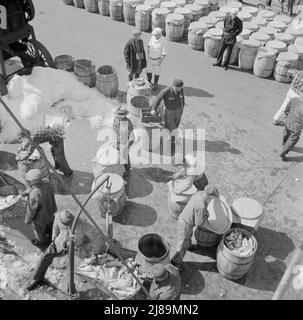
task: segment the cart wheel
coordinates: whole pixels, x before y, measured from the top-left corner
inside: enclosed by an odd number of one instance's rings
[[[55,68],[55,64],[51,55],[44,45],[38,41],[36,40],[29,40],[26,42],[27,48],[26,54],[35,59],[36,60],[35,65],[32,65],[32,67],[36,65],[40,65],[41,66]],[[38,50],[38,57],[35,49],[34,42]]]
[[[30,21],[34,19],[35,15],[35,9],[32,0],[21,0],[21,2],[24,12],[26,21]]]

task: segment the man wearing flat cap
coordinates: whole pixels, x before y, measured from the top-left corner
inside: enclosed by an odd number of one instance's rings
[[[28,197],[25,220],[25,224],[32,224],[34,233],[37,238],[32,240],[33,245],[43,245],[41,246],[49,245],[51,237],[53,224],[54,220],[54,215],[57,210],[57,207],[55,199],[54,192],[51,182],[47,179],[42,179],[42,175],[40,169],[32,169],[26,173],[26,178],[27,183],[31,188],[25,192]]]
[[[27,288],[28,291],[34,290],[45,283],[45,279],[44,278],[48,268],[56,257],[61,257],[67,254],[69,250],[69,239],[71,234],[71,230],[74,220],[74,216],[69,210],[65,210],[56,214],[55,219],[53,226],[52,237],[52,242],[43,255],[39,261],[34,272],[33,279],[34,281]],[[80,246],[85,243],[90,242],[91,239],[85,234],[85,225],[80,219],[77,223],[75,231],[75,247],[76,249]],[[106,251],[106,246],[104,242],[99,239],[93,239],[95,242],[93,250],[93,254],[98,254]]]
[[[152,105],[153,113],[157,113],[160,104],[163,99],[164,103],[165,109],[164,114],[165,126],[171,133],[175,129],[177,129],[180,123],[184,107],[185,101],[183,89],[183,81],[179,79],[174,79],[172,86],[164,88],[159,94],[156,98]]]
[[[141,31],[135,29],[133,32],[133,36],[132,37],[126,44],[124,48],[124,57],[125,59],[128,72],[128,77],[129,81],[132,81],[134,77],[138,79],[143,69],[146,68],[147,63],[146,60],[146,56],[143,42],[141,38]]]
[[[217,62],[212,65],[217,66],[221,66],[223,60],[223,56],[226,49],[227,51],[227,55],[225,60],[224,63],[225,70],[228,70],[228,67],[232,52],[234,45],[236,41],[236,37],[241,33],[243,28],[243,24],[242,20],[237,17],[238,10],[235,8],[231,8],[231,11],[227,13],[227,15],[224,21],[224,32],[223,32],[221,48],[217,59]]]
[[[179,272],[177,268],[170,264],[166,265],[159,264],[155,264],[148,270],[147,274],[147,278],[152,279],[152,283],[150,289],[150,295],[152,300],[179,300],[181,292],[181,280]]]
[[[134,130],[132,121],[127,117],[128,111],[124,107],[120,106],[115,113],[115,117],[113,123],[113,129],[117,139],[117,145],[113,146],[120,151],[120,156],[122,151],[124,160],[128,162],[124,165],[125,167],[125,175],[128,174],[131,167],[130,163],[129,154],[129,149],[134,142]]]
[[[178,223],[177,227],[178,237],[176,248],[176,252],[171,262],[175,265],[179,267],[182,262],[186,252],[191,245],[191,240],[193,233],[194,227],[202,227],[207,220],[209,216],[207,209],[208,205],[212,199],[219,197],[219,193],[217,188],[213,184],[208,184],[203,191],[199,191],[194,194],[189,201],[181,213],[178,219]]]

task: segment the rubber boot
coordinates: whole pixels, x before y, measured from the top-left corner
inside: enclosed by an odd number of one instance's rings
[[[147,79],[150,84],[152,80],[152,73],[147,73]]]

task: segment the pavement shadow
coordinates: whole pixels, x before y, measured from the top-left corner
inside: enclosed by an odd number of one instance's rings
[[[128,199],[141,198],[145,197],[152,193],[153,189],[153,187],[151,183],[146,179],[146,173],[144,169],[132,168],[127,182],[126,188]]]
[[[18,168],[18,164],[16,160],[16,154],[4,151],[0,151],[0,170],[5,170],[10,171],[17,170]]]
[[[303,156],[299,156],[295,157],[287,157],[287,162],[296,162],[300,163],[298,162],[303,162]]]
[[[160,168],[156,167],[145,167],[147,168],[137,169],[139,173],[140,174],[144,175],[149,180],[151,180],[158,183],[166,183],[171,180],[171,176],[175,173],[174,172]]]
[[[131,201],[127,201],[122,214],[116,217],[115,217],[114,221],[120,224],[124,225],[128,225],[144,227],[150,226],[154,224],[156,222],[157,218],[157,213],[152,207],[142,204]]]
[[[292,150],[293,152],[302,153],[303,155],[303,147],[294,147]]]
[[[189,87],[185,86],[184,89],[184,93],[186,97],[200,97],[213,98],[214,96],[215,95],[211,94],[208,92],[201,89],[195,88],[193,87]]]
[[[91,191],[91,187],[94,180],[94,177],[92,173],[88,172],[78,171],[74,171],[74,174],[71,180],[66,182],[67,187],[70,188],[70,191],[77,195],[78,194],[89,194]],[[70,193],[66,191],[60,183],[59,181],[53,173],[50,173],[50,178],[51,180],[56,194],[63,195],[71,194]]]

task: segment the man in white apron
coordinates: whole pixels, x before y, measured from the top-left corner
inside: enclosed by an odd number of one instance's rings
[[[158,27],[153,30],[151,39],[150,40],[148,46],[148,50],[147,73],[147,77],[149,82],[151,83],[153,74],[154,74],[154,82],[152,88],[155,91],[158,87],[158,83],[160,75],[161,69],[161,65],[166,55],[166,50],[162,36],[162,32],[161,28]]]

